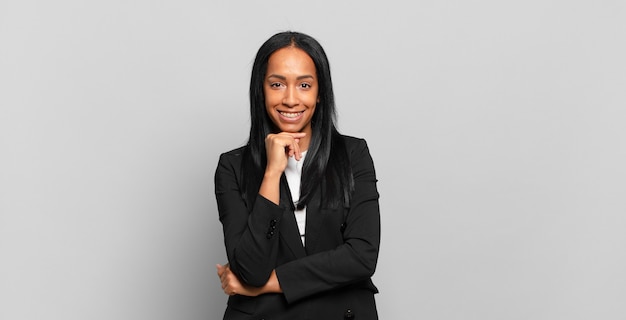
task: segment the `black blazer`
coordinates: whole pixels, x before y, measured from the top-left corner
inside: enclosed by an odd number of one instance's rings
[[[302,243],[293,211],[293,204],[284,175],[281,184],[280,206],[259,195],[250,208],[241,196],[240,176],[243,147],[221,154],[215,176],[215,188],[220,220],[223,226],[226,253],[232,270],[244,282],[254,286],[261,286],[266,283],[271,272],[275,269],[283,294],[266,294],[256,297],[230,296],[224,319],[283,319],[296,320],[301,319],[326,320],[355,318],[359,320],[378,319],[373,295],[378,292],[371,280],[377,262],[380,239],[380,217],[374,165],[365,140],[344,136],[352,168],[355,185],[350,208],[326,209],[318,189],[307,206],[305,238],[305,247]]]

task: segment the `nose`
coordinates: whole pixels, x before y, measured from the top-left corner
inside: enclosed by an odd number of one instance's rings
[[[282,101],[283,105],[288,106],[286,107],[292,108],[298,105],[299,101],[297,95],[296,88],[292,87],[288,87],[286,91],[285,89],[285,94]]]

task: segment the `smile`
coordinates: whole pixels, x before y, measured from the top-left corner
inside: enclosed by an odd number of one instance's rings
[[[279,113],[283,116],[287,118],[296,118],[301,115],[302,115],[304,111],[296,112],[287,112],[279,111]]]

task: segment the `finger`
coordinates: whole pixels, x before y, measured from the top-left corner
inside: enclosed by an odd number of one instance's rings
[[[285,147],[286,154],[288,157],[292,157],[296,154],[295,153],[294,149],[293,144],[290,144]]]
[[[220,275],[220,281],[223,283],[227,283],[228,275],[226,273],[222,273],[224,274]]]
[[[305,137],[306,135],[306,133],[304,132],[281,132],[281,134],[286,134],[290,136],[295,139],[300,139]]]
[[[300,140],[299,138],[295,138],[294,141],[296,147],[295,149],[294,156],[297,161],[299,161],[302,157],[302,153],[300,149],[300,145],[299,144]]]
[[[282,140],[279,142],[285,149],[286,155],[289,157],[295,157],[298,161],[301,157],[301,153],[299,145],[300,138],[293,136],[297,134],[295,133],[289,133],[283,132],[278,135],[282,135],[286,137],[286,139]],[[301,133],[304,134],[306,133]]]
[[[293,140],[289,147],[289,156],[294,156],[297,161],[301,160],[302,156],[302,152],[299,145],[300,139],[305,137],[307,133],[301,132],[297,132],[293,133],[289,132],[282,132],[279,134],[285,134],[291,137]]]
[[[277,134],[269,134],[266,139],[265,143],[268,154],[268,160],[270,155],[274,153],[274,156],[278,156],[279,148],[283,152],[286,157],[293,156],[293,152],[290,146],[293,142],[293,137],[289,134],[284,132]]]
[[[292,143],[292,141],[297,140],[299,140],[298,141],[306,136],[306,133],[302,132],[297,132],[293,133],[289,132],[282,132],[277,134],[272,138],[279,138],[276,140],[285,147]]]
[[[234,290],[231,286],[225,285],[223,287],[223,291],[228,295],[232,295],[234,291]]]
[[[295,159],[298,161],[300,161],[302,157],[302,155],[299,144],[299,139],[294,139],[294,143],[293,143],[295,151]]]

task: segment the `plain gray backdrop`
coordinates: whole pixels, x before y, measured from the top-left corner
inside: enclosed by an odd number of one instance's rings
[[[331,61],[341,132],[367,139],[378,173],[382,224],[382,246],[375,281],[381,292],[377,297],[381,319],[494,319],[626,319],[626,2],[617,0],[443,1],[322,1],[297,2],[164,0],[160,1],[0,0],[0,320],[64,319],[183,320],[220,319],[226,303],[213,265],[226,262],[214,196],[213,176],[219,154],[245,143],[249,126],[247,90],[252,62],[258,46],[274,33],[290,29],[309,33],[323,44]]]

